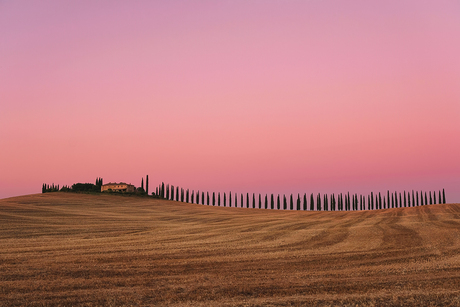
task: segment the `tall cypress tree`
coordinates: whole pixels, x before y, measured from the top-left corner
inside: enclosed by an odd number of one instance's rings
[[[438,203],[441,204],[442,203],[441,198],[442,200],[441,196],[441,192],[439,189],[438,199]]]
[[[146,187],[145,189],[147,196],[149,192],[149,179],[147,174],[146,176]],[[101,184],[102,182],[102,177],[101,179]]]
[[[280,210],[280,196],[278,193],[277,200],[277,210]]]
[[[175,193],[175,188],[172,184],[171,186],[171,200],[175,200],[175,199],[174,196],[175,198],[174,191]]]
[[[300,211],[301,207],[301,205],[300,194],[298,194],[297,202],[297,206],[296,210]]]
[[[265,197],[265,201],[264,208],[267,209],[268,209],[268,197],[266,193]]]
[[[271,194],[271,205],[270,206],[273,211],[274,208],[274,196],[275,195]]]
[[[433,204],[434,204],[438,203],[436,201],[436,193],[437,192],[433,191]]]
[[[446,204],[446,202],[445,191],[443,187],[442,193],[443,197],[441,198],[443,199],[442,203],[445,204]]]
[[[141,187],[143,191],[144,189],[144,181],[142,176],[141,183]]]
[[[194,200],[195,202],[194,197],[194,190],[192,190],[191,195],[191,203],[195,203]]]
[[[178,185],[176,188],[176,201],[180,201],[180,189]]]
[[[246,197],[247,195],[246,200],[246,208],[249,208],[249,193],[247,193]]]
[[[379,191],[378,197],[378,201],[379,203],[378,202],[379,209],[382,209],[382,201],[381,194]]]
[[[425,191],[425,205],[429,204],[428,203],[427,197],[427,193]]]
[[[307,209],[307,197],[306,193],[304,193],[303,202],[303,211],[306,211]]]
[[[200,204],[200,192],[201,191],[197,190],[196,197],[196,203],[199,204]]]
[[[189,203],[189,189],[187,189],[186,192],[186,203]]]
[[[226,207],[226,194],[224,191],[223,198],[223,206]]]
[[[320,193],[318,193],[317,200],[317,211],[321,211],[322,210],[321,205],[321,197]]]
[[[229,207],[232,207],[232,193],[230,190],[229,195]]]
[[[311,193],[310,200],[310,211],[314,211],[314,198],[313,193]]]
[[[258,208],[261,209],[262,207],[261,195],[259,192],[259,196],[258,200],[259,200],[258,204]]]
[[[290,210],[293,210],[293,196],[294,195],[290,194]]]
[[[432,194],[430,190],[429,192],[429,196],[430,206],[433,202],[432,201]]]
[[[221,196],[219,191],[218,193],[218,205],[220,208],[221,204]]]
[[[283,210],[287,210],[287,202],[286,197],[287,196],[283,195]]]
[[[256,202],[255,197],[255,193],[253,193],[252,197],[253,195],[252,200],[252,207],[254,210]]]

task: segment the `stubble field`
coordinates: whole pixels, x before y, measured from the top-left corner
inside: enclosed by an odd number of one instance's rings
[[[356,212],[305,212],[211,207],[146,198],[111,195],[91,195],[64,193],[47,193],[0,200],[0,306],[73,306],[77,305],[90,306],[309,306],[460,306],[460,204],[455,204]]]

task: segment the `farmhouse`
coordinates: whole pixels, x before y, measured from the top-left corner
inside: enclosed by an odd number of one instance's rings
[[[101,192],[107,191],[126,192],[133,192],[136,190],[135,189],[134,185],[129,184],[121,182],[119,183],[111,183],[105,184],[101,186]]]

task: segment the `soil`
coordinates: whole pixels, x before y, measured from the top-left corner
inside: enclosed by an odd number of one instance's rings
[[[0,306],[262,306],[460,306],[460,204],[431,205],[422,207],[350,212],[306,212],[214,207],[148,198],[64,193],[48,193],[0,199]]]

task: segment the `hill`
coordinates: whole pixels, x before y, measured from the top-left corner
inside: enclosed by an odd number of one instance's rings
[[[460,306],[460,204],[451,204],[356,212],[306,212],[210,207],[148,198],[64,193],[47,193],[0,200],[0,305],[81,305],[232,306],[371,305]]]

